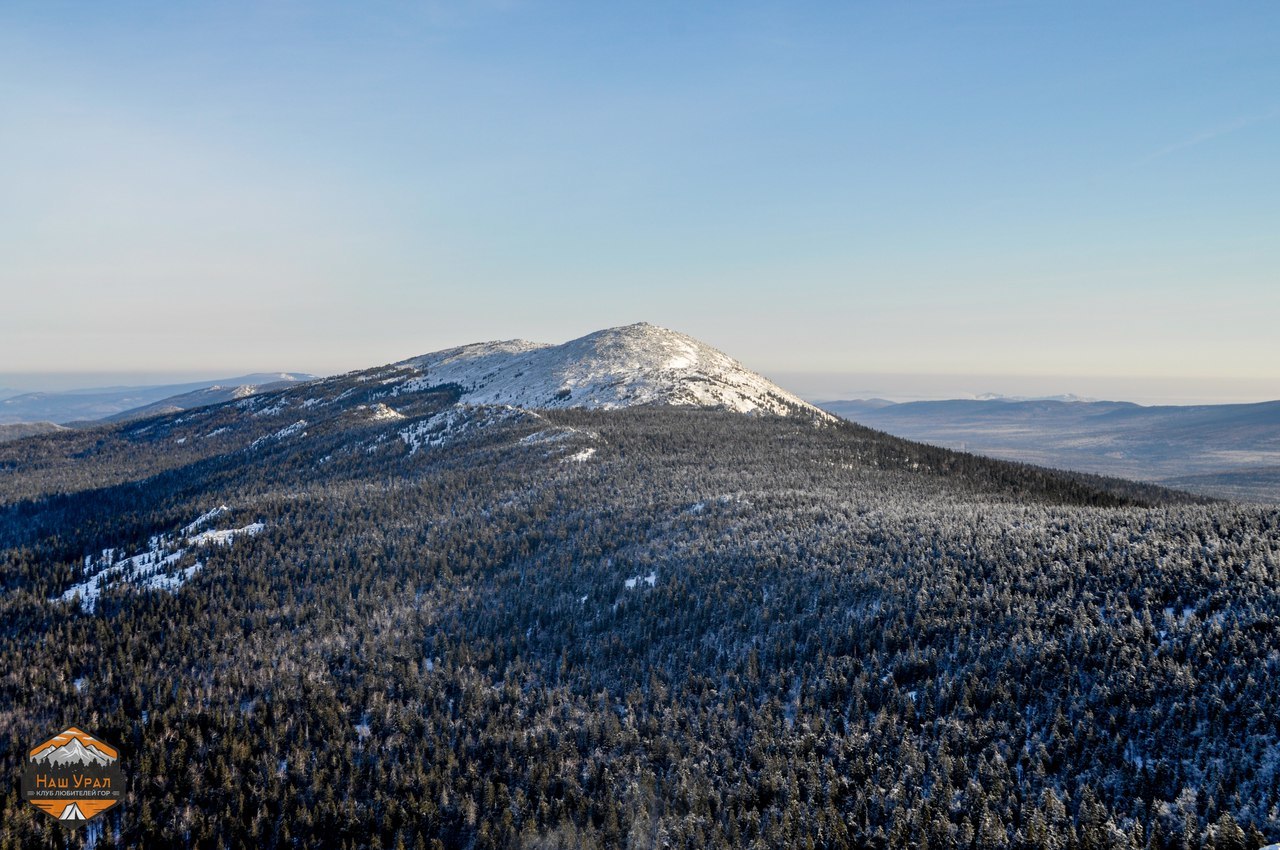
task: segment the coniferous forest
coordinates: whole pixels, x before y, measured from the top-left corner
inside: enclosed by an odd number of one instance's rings
[[[198,848],[1070,848],[1253,849],[1280,836],[1280,512],[1204,501],[1158,488],[1004,463],[909,443],[847,423],[656,406],[597,412],[453,407],[456,387],[388,398],[375,374],[349,376],[178,414],[0,444],[0,775],[0,847]],[[103,817],[73,834],[20,799],[16,780],[27,747],[72,724],[120,747],[128,795]]]

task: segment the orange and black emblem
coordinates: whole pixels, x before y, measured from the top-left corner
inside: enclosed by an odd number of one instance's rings
[[[117,748],[74,726],[30,749],[25,760],[21,783],[23,798],[67,826],[78,826],[114,806],[124,795],[124,779]]]

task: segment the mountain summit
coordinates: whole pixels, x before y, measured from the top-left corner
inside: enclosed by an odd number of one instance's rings
[[[689,336],[646,322],[598,331],[559,345],[514,340],[478,343],[419,356],[396,364],[421,371],[400,390],[405,392],[449,383],[462,388],[462,404],[501,404],[531,408],[581,408],[608,409],[640,405],[696,406],[727,409],[739,412],[818,416],[825,419],[827,415],[716,349]]]

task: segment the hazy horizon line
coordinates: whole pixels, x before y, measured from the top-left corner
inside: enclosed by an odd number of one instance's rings
[[[1280,379],[1150,376],[989,373],[819,371],[764,370],[759,372],[810,403],[862,399],[882,399],[898,403],[939,400],[974,399],[989,395],[1010,398],[1076,397],[1083,400],[1122,401],[1146,405],[1246,404],[1280,400]],[[251,374],[293,373],[327,377],[345,372],[324,373],[305,369],[210,369],[162,371],[99,370],[55,370],[39,372],[0,372],[0,389],[8,396],[37,392],[56,393],[220,381]]]

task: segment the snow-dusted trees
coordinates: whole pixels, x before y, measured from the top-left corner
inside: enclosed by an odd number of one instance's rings
[[[675,847],[862,847],[1157,848],[1254,846],[1280,829],[1280,582],[1280,524],[1276,512],[1168,498],[1153,488],[1052,474],[920,447],[861,429],[712,412],[653,409],[594,414],[566,411],[459,429],[454,443],[414,453],[395,433],[406,425],[309,414],[308,438],[243,448],[279,423],[253,421],[236,449],[184,459],[133,431],[48,438],[13,456],[13,489],[0,490],[0,772],[17,770],[16,752],[68,716],[123,747],[133,802],[108,816],[124,847],[620,847],[631,841]],[[47,601],[78,580],[84,555],[114,545],[126,550],[221,503],[266,521],[264,533],[208,554],[205,568],[175,595],[119,587],[104,593],[92,615]],[[50,829],[12,796],[0,799],[0,846],[38,845]],[[566,459],[589,444],[597,451],[583,462]]]

